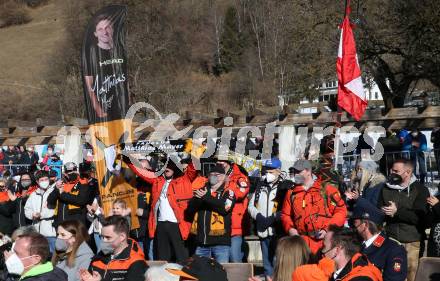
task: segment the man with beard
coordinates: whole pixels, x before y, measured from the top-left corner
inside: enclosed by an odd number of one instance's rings
[[[410,160],[404,159],[400,159],[395,161],[390,171],[386,186],[383,188],[378,201],[378,206],[384,212],[386,225],[385,230],[389,237],[398,241],[404,246],[407,252],[408,262],[408,281],[414,280],[418,264],[420,252],[420,243],[424,236],[424,231],[423,218],[428,214],[428,208],[427,199],[430,195],[428,190],[425,186],[418,182],[413,173],[413,164]]]

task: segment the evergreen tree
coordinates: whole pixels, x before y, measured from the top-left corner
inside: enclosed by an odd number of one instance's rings
[[[226,12],[225,18],[223,26],[223,31],[220,38],[220,53],[215,53],[215,60],[214,73],[218,75],[229,72],[236,68],[240,64],[243,51],[244,47],[244,42],[243,37],[239,29],[239,24],[237,14],[235,7],[229,7]]]

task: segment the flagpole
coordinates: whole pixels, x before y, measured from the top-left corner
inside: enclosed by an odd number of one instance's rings
[[[334,163],[334,170],[337,170],[337,166],[339,162],[339,154],[340,144],[339,146],[340,140],[340,129],[342,126],[342,109],[337,101],[337,115],[335,127],[334,149],[334,156],[335,154]],[[350,0],[345,0],[344,15],[344,20],[347,15],[349,11],[350,4]]]

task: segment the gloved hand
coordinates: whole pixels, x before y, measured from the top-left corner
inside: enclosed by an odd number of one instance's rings
[[[264,218],[264,223],[263,221],[262,227],[265,230],[271,226],[272,226],[276,219],[275,213],[274,215]]]
[[[276,220],[276,214],[273,215],[268,217],[264,217],[261,213],[258,213],[256,219],[256,223],[257,231],[262,232],[266,231],[267,229],[268,228],[273,225],[273,224]]]
[[[264,228],[266,218],[260,213],[258,213],[256,217],[256,227],[258,232],[263,232],[268,228]]]

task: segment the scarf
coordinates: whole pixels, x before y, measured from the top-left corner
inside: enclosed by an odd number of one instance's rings
[[[224,217],[216,212],[212,211],[211,210],[210,223],[210,230],[208,235],[213,236],[221,236],[226,234]],[[198,226],[198,213],[196,213],[191,227],[191,233],[195,235],[197,234]],[[216,197],[217,196],[217,192],[213,192],[211,196]]]

